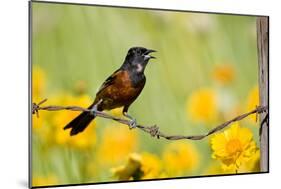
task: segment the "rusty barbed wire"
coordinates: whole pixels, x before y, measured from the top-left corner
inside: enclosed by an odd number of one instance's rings
[[[183,139],[192,140],[201,140],[223,129],[229,125],[234,122],[239,121],[249,116],[249,115],[256,114],[256,116],[259,114],[267,111],[267,107],[261,106],[257,106],[256,109],[255,109],[251,111],[240,115],[232,119],[221,124],[210,130],[205,134],[201,135],[192,135],[188,136],[180,135],[167,135],[161,132],[158,126],[157,125],[147,126],[139,125],[139,124],[135,127],[145,132],[150,134],[152,137],[163,138],[167,139],[168,140],[179,140]],[[36,114],[38,118],[39,116],[39,112],[40,110],[51,111],[58,111],[65,110],[76,111],[93,112],[93,110],[77,106],[59,106],[55,105],[45,106],[40,106],[48,100],[46,99],[45,99],[40,102],[36,104],[37,103],[32,103],[32,114]],[[125,125],[130,126],[130,120],[115,117],[106,113],[98,111],[94,111],[95,115],[106,119],[110,119],[116,121]]]

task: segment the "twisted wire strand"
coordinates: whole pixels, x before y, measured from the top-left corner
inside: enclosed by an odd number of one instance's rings
[[[167,139],[168,140],[179,140],[183,139],[192,140],[201,140],[211,135],[220,131],[231,124],[231,123],[239,121],[249,116],[249,115],[256,114],[257,117],[259,113],[267,112],[267,107],[263,106],[258,106],[253,110],[249,112],[236,116],[236,117],[221,124],[208,131],[206,134],[200,135],[191,135],[187,136],[181,135],[169,135],[162,133],[157,125],[147,126],[137,124],[136,127],[137,128],[145,132],[150,134],[152,137],[163,138]],[[32,106],[32,114],[36,114],[38,118],[39,116],[39,111],[43,110],[48,111],[56,111],[67,110],[72,111],[91,112],[95,114],[96,116],[101,117],[107,119],[113,120],[122,124],[126,125],[130,127],[130,120],[120,118],[107,114],[107,113],[94,110],[85,108],[78,106],[56,106],[58,105],[40,106],[48,100],[46,98],[38,103],[33,103]]]

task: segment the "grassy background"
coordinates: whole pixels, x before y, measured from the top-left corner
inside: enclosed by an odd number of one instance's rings
[[[142,93],[128,111],[142,124],[158,124],[163,132],[173,134],[195,135],[207,132],[211,127],[230,119],[234,115],[247,111],[247,98],[250,92],[258,83],[258,73],[256,41],[255,17],[230,15],[163,11],[117,8],[39,3],[32,2],[32,9],[33,18],[32,25],[32,65],[43,70],[45,79],[44,84],[44,91],[39,98],[49,98],[51,102],[57,96],[64,94],[79,96],[81,91],[77,91],[77,87],[93,101],[96,91],[104,80],[108,76],[121,65],[129,48],[133,46],[144,46],[158,51],[155,55],[157,59],[151,61],[146,70],[147,83]],[[64,146],[51,145],[50,141],[46,142],[38,133],[33,133],[33,178],[37,177],[44,178],[52,174],[48,181],[44,180],[45,184],[60,184],[109,181],[116,180],[112,175],[110,168],[125,162],[128,156],[124,156],[124,160],[112,165],[102,166],[97,165],[101,157],[96,156],[105,129],[112,121],[97,119],[95,128],[96,136],[96,142],[93,148],[83,151]],[[222,97],[217,104],[220,116],[212,121],[196,121],[188,111],[186,105],[191,94],[202,88],[210,88]],[[183,171],[181,175],[167,175],[170,176],[191,176],[205,174],[208,167],[212,164],[218,163],[212,160],[209,139],[188,142],[198,150],[199,163],[197,167],[191,170]],[[137,138],[138,144],[132,150],[136,152],[147,152],[155,154],[161,161],[163,151],[171,141],[157,140],[137,130],[133,132]],[[229,83],[225,84],[213,78],[213,74],[219,65],[230,65],[234,76]],[[254,135],[255,140],[258,144],[258,128],[255,123],[245,120],[240,125],[250,128]],[[85,168],[90,161],[95,168],[93,175],[86,174]],[[42,121],[41,133],[45,133],[42,128],[52,125],[51,121]],[[61,106],[62,101],[55,101]],[[47,114],[50,118],[53,113]]]

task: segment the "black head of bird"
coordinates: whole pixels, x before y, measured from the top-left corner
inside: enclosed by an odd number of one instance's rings
[[[149,54],[156,51],[151,49],[147,49],[143,47],[133,47],[129,49],[124,62],[123,67],[129,68],[134,70],[138,72],[142,72],[144,71],[146,66],[150,59],[155,59],[155,57]]]

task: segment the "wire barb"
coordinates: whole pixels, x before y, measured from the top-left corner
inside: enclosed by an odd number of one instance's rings
[[[257,106],[256,109],[255,109],[251,111],[240,115],[232,119],[221,124],[210,130],[206,134],[202,135],[193,135],[189,136],[177,135],[167,135],[162,133],[157,125],[150,126],[136,125],[136,129],[137,128],[149,134],[153,137],[157,137],[158,139],[163,138],[167,139],[168,140],[180,140],[184,139],[191,140],[201,140],[211,135],[220,131],[231,124],[231,123],[239,121],[249,116],[249,115],[256,114],[256,115],[260,114],[264,112],[268,112],[268,107],[266,106]],[[115,117],[106,113],[91,109],[89,109],[77,106],[40,106],[48,100],[44,99],[37,104],[36,103],[32,103],[32,114],[36,114],[36,115],[39,119],[39,112],[40,110],[51,111],[55,111],[66,110],[75,111],[94,112],[96,116],[101,117],[107,119],[113,120],[122,124],[126,125],[130,127],[130,120]]]

